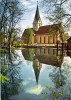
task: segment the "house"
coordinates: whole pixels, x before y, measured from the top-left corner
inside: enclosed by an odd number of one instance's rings
[[[33,23],[33,28],[29,28],[25,29],[25,30],[22,36],[23,43],[28,44],[36,45],[34,44],[39,45],[54,45],[54,47],[59,40],[60,43],[63,39],[63,37],[64,31],[61,23],[50,25],[42,26],[42,22],[40,17],[38,5],[37,6],[37,7],[34,20]]]

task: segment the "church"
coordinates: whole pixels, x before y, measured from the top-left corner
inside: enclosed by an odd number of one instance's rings
[[[29,28],[25,29],[24,34],[23,32],[22,39],[24,44],[34,45],[38,46],[37,45],[41,46],[39,45],[47,46],[45,45],[50,46],[55,46],[57,42],[62,42],[63,38],[64,31],[61,23],[49,25],[43,26],[42,23],[41,17],[40,17],[38,5],[37,6],[36,11],[33,23],[33,27],[31,28]]]

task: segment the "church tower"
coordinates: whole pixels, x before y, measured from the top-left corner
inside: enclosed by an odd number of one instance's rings
[[[38,2],[37,5],[35,16],[33,23],[33,28],[35,31],[39,31],[37,30],[42,26],[42,22],[39,14]]]

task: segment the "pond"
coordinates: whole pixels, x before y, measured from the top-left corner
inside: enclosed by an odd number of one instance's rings
[[[1,50],[1,55],[0,55],[2,70],[1,69],[2,75],[6,76],[6,77],[8,80],[4,82],[2,82],[1,87],[2,85],[1,92],[1,99],[4,100],[71,100],[71,57],[65,53],[67,52],[65,51],[64,51],[63,55],[61,50],[57,51],[57,49],[53,48],[21,48],[17,49],[7,50],[8,49]]]

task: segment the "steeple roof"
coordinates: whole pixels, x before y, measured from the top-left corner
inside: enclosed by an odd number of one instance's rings
[[[39,12],[38,3],[37,6],[35,17],[35,21],[36,19],[38,21],[40,18]]]

